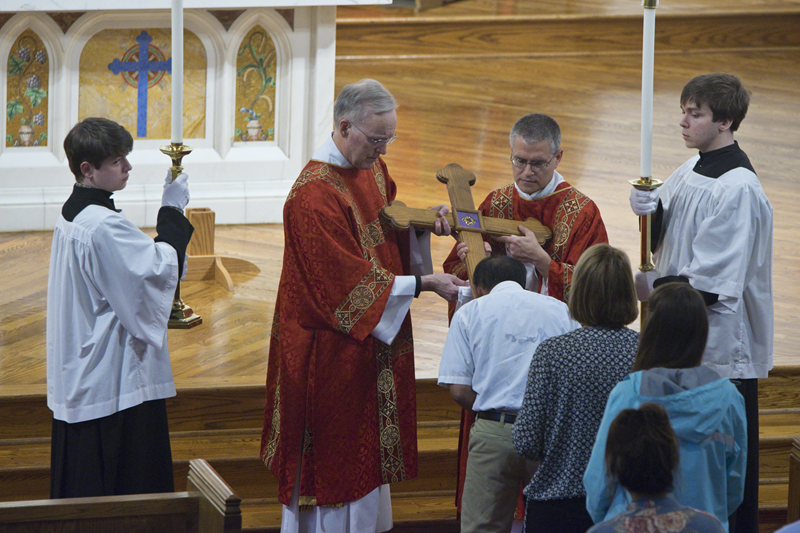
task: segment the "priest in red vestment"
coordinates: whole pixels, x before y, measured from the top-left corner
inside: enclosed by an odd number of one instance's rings
[[[593,201],[566,182],[556,169],[563,156],[560,127],[554,119],[542,114],[529,114],[518,120],[510,132],[511,162],[514,182],[491,192],[478,208],[485,216],[523,221],[531,217],[537,219],[551,229],[553,237],[541,247],[532,231],[521,226],[524,236],[485,238],[493,253],[509,255],[525,262],[528,274],[525,288],[566,301],[575,265],[583,252],[594,244],[608,242],[606,230],[598,209]],[[459,472],[457,504],[460,509],[465,478],[469,433],[475,418],[474,412],[464,411],[462,415],[461,438],[459,446]],[[444,270],[467,280],[466,266],[463,261],[466,245],[459,243],[453,249],[444,263]],[[455,304],[450,305],[450,316],[455,310]]]
[[[279,481],[279,499],[283,504],[282,531],[386,531],[392,527],[388,484],[417,476],[415,376],[411,322],[408,312],[412,299],[424,290],[432,290],[451,301],[465,282],[450,274],[425,274],[424,245],[420,248],[415,231],[396,231],[380,217],[379,211],[396,197],[396,187],[381,156],[395,137],[397,103],[389,92],[375,80],[362,80],[343,89],[334,106],[335,131],[327,142],[319,148],[294,184],[284,206],[285,249],[270,342],[261,458]],[[443,218],[437,233],[450,233]],[[447,206],[439,206],[439,213],[447,214]]]

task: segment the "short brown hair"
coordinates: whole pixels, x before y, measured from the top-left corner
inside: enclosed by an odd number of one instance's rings
[[[631,267],[627,254],[607,244],[597,244],[584,251],[577,264],[569,291],[568,304],[569,310],[573,318],[585,326],[619,328],[631,323],[638,315],[638,308]]]
[[[712,122],[718,122],[725,119],[731,119],[731,131],[735,132],[745,117],[749,106],[751,92],[744,87],[740,79],[735,75],[723,73],[711,73],[697,76],[688,82],[682,90],[680,102],[681,106],[691,102],[699,106],[707,104],[712,113]]]
[[[628,491],[650,496],[672,491],[674,473],[678,466],[680,454],[676,435],[672,427],[666,411],[659,404],[647,403],[636,409],[627,409],[620,412],[610,425],[606,444],[605,457],[606,469],[610,478],[615,479]]]
[[[75,125],[66,136],[63,144],[70,168],[78,182],[83,182],[83,174],[80,167],[85,160],[98,170],[101,166],[103,161],[110,157],[125,156],[131,152],[133,147],[133,140],[131,135],[124,127],[113,121],[99,117],[89,117]]]
[[[652,292],[648,300],[648,315],[642,327],[638,352],[633,367],[633,371],[644,370],[658,367],[665,368],[692,368],[700,365],[708,336],[708,322],[706,306],[702,296],[686,282],[671,282],[661,285]]]

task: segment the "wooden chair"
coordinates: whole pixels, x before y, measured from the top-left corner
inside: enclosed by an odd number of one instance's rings
[[[241,500],[205,460],[195,459],[190,461],[186,492],[47,500],[38,500],[0,503],[0,532],[55,533],[99,533],[103,532],[128,533],[231,533],[240,532],[242,523],[240,506]]]

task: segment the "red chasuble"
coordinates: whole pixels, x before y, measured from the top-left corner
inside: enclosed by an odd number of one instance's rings
[[[300,482],[299,505],[335,505],[360,499],[380,485],[416,477],[417,470],[414,363],[410,316],[406,318],[391,347],[369,335],[379,322],[395,277],[407,270],[408,237],[403,233],[397,233],[380,219],[379,210],[395,198],[396,186],[389,176],[384,162],[380,158],[370,170],[347,169],[311,160],[293,186],[284,205],[285,248],[269,351],[261,458],[279,481],[279,500],[288,506],[295,482]],[[295,479],[299,460],[302,464],[299,481]]]
[[[608,243],[607,233],[596,204],[586,196],[565,182],[561,182],[554,193],[538,200],[527,200],[521,197],[513,184],[492,191],[478,208],[485,216],[523,221],[528,218],[535,218],[551,229],[553,237],[545,243],[544,249],[552,259],[548,276],[548,295],[566,302],[575,266],[583,252],[594,244]],[[472,411],[463,411],[459,447],[459,465],[456,504],[460,510],[468,454],[469,432],[476,418]],[[445,271],[467,280],[466,266],[458,257],[454,247],[443,266]],[[505,255],[505,244],[486,239],[492,244],[492,253]],[[520,496],[516,517],[521,520],[525,510]],[[450,317],[454,311],[454,304],[450,305]]]
[[[480,204],[479,209],[485,216],[523,221],[527,218],[535,218],[551,229],[553,237],[545,243],[544,249],[552,258],[548,276],[548,294],[562,301],[566,301],[575,266],[583,251],[597,243],[608,243],[607,233],[596,204],[586,196],[565,182],[561,182],[556,188],[555,192],[541,199],[535,200],[527,200],[521,197],[513,184],[495,190]],[[457,275],[463,279],[467,279],[465,266],[458,257],[454,247],[444,264],[444,271]],[[505,244],[490,241],[494,254],[505,254]]]

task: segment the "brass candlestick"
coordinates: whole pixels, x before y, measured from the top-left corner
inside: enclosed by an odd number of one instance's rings
[[[193,311],[190,307],[185,304],[181,298],[180,279],[177,284],[171,312],[168,324],[168,329],[189,329],[202,324],[202,318]],[[172,143],[169,145],[165,145],[160,148],[160,151],[171,158],[172,162],[170,169],[173,180],[177,178],[183,170],[182,159],[192,151],[192,147],[187,146],[180,143]]]
[[[652,240],[651,235],[651,215],[640,216],[640,263],[638,269],[644,273],[655,269],[651,259],[651,244]],[[664,183],[660,180],[649,177],[642,177],[637,180],[629,180],[632,186],[638,190],[651,191],[656,189]],[[646,317],[647,306],[647,302],[641,302],[640,324],[643,324]]]

